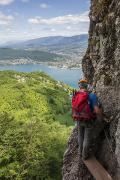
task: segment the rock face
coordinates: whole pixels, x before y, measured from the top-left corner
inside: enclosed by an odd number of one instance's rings
[[[102,102],[106,116],[108,117],[110,121],[109,125],[105,129],[107,137],[102,134],[102,139],[100,147],[98,152],[96,156],[104,167],[105,167],[112,176],[114,180],[120,180],[120,0],[91,0],[91,5],[89,17],[90,17],[89,40],[88,47],[87,51],[83,59],[83,70],[85,77],[89,79],[89,81],[94,85],[97,94],[100,98]],[[77,134],[77,127],[73,131],[68,143],[68,148],[64,156],[63,167],[63,180],[92,180],[94,179],[90,174],[85,166],[79,157],[78,151]]]

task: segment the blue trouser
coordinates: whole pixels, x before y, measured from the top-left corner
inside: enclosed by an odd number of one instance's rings
[[[83,122],[77,121],[78,131],[78,140],[79,148],[79,152],[82,158],[85,159],[89,158],[96,150],[97,146],[96,148],[97,144],[96,146],[97,139],[99,136],[99,134],[102,130],[104,126],[104,124],[101,120],[101,122],[97,122],[97,120],[93,121],[87,122]]]

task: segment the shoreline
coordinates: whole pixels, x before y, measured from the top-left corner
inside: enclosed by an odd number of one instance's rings
[[[51,62],[31,62],[27,63],[29,62],[25,63],[14,63],[10,62],[12,63],[0,63],[0,66],[4,67],[5,66],[10,66],[23,65],[38,65],[39,64],[47,66],[50,68],[61,69],[65,70],[63,69],[75,70],[83,68],[81,67],[76,67],[68,68],[70,67],[64,65],[62,66],[61,66],[57,65],[59,66],[55,65],[49,64]]]

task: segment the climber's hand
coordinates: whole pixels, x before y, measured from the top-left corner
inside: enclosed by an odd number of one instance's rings
[[[97,106],[94,106],[94,111],[97,115],[98,114],[102,116],[103,112],[102,114],[102,109]]]

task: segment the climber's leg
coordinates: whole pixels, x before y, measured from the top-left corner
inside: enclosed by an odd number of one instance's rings
[[[95,139],[99,137],[99,135],[104,128],[105,124],[105,122],[103,120],[99,121],[96,120],[94,123],[94,135],[93,135]]]
[[[93,153],[93,143],[94,145],[93,140],[93,133],[94,129],[90,127],[86,127],[85,130],[84,137],[83,146],[82,157],[84,160],[90,157]]]
[[[79,121],[77,121],[78,131],[78,141],[79,149],[79,153],[82,157],[83,144],[84,136],[84,127],[82,126],[81,125]]]
[[[93,140],[92,144],[93,146],[92,147],[94,154],[97,152],[98,146],[100,142],[101,138],[100,139],[100,134],[103,130],[105,125],[104,121],[100,120],[102,121],[98,121],[96,120],[94,125],[94,129],[92,137],[93,137],[92,142]]]

